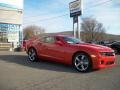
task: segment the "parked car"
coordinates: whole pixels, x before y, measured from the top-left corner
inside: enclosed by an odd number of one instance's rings
[[[102,46],[106,46],[111,42],[107,41],[99,41],[95,44],[104,45]]]
[[[35,61],[42,60],[46,60],[58,62],[66,64],[71,65],[77,70],[80,72],[86,72],[95,69],[99,69],[114,66],[115,64],[115,59],[116,57],[114,52],[111,48],[99,45],[91,44],[84,43],[82,42],[78,39],[72,37],[59,35],[53,35],[51,36],[46,36],[28,41],[26,50],[28,55],[29,60],[34,62]]]
[[[112,48],[115,52],[116,54],[120,54],[120,41],[116,41],[112,43],[107,45],[107,46]]]

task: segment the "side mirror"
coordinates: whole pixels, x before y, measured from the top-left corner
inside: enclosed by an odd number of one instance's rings
[[[56,41],[56,44],[62,46],[63,46],[63,42],[59,41]]]

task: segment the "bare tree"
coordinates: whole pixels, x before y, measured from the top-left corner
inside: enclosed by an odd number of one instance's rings
[[[84,35],[81,36],[83,36],[83,40],[87,42],[91,42],[96,41],[103,40],[105,35],[105,28],[104,28],[102,23],[99,23],[96,19],[90,18],[83,18],[82,21],[81,28]]]
[[[23,33],[24,37],[25,40],[31,38],[31,37],[39,35],[45,33],[45,29],[38,26],[33,25],[29,25],[31,26],[28,26],[23,29]]]

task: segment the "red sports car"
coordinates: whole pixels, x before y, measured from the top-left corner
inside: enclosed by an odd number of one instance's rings
[[[93,69],[99,69],[113,66],[115,65],[115,61],[116,57],[114,51],[110,48],[104,46],[92,44],[89,44],[81,42],[80,40],[72,37],[60,35],[52,35],[50,36],[46,36],[39,38],[29,40],[27,43],[26,52],[27,50],[28,56],[30,61],[35,61],[39,60],[38,58],[42,59],[43,60],[48,60],[62,63],[71,65],[75,66],[73,67],[80,72],[85,72],[89,71]]]

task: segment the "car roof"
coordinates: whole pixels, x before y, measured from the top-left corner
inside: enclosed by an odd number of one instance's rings
[[[73,36],[67,35],[55,34],[42,34],[44,35],[40,35],[40,37],[71,37]]]

